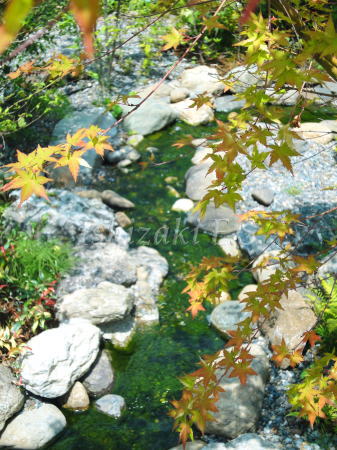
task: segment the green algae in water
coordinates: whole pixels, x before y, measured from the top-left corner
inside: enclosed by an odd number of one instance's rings
[[[208,324],[206,317],[211,311],[211,306],[206,304],[206,311],[193,320],[185,311],[188,305],[187,296],[180,293],[185,286],[183,278],[188,272],[190,265],[198,263],[203,256],[222,256],[222,251],[211,236],[200,233],[195,241],[194,229],[185,226],[183,220],[185,215],[170,211],[175,199],[167,188],[167,184],[171,185],[184,197],[184,175],[189,167],[195,150],[189,147],[178,149],[172,146],[178,139],[189,134],[196,138],[209,135],[215,128],[214,124],[197,128],[180,123],[144,139],[139,146],[144,161],[149,163],[147,168],[133,167],[127,175],[113,170],[107,171],[108,180],[95,186],[100,190],[111,188],[124,195],[137,205],[129,214],[134,222],[132,233],[132,246],[147,245],[155,248],[168,260],[170,268],[169,274],[163,284],[158,302],[160,313],[160,325],[138,334],[133,343],[133,354],[112,352],[116,376],[113,393],[124,396],[127,406],[127,412],[118,421],[92,409],[77,415],[66,410],[68,426],[61,438],[48,448],[59,449],[166,450],[178,444],[177,433],[172,430],[173,421],[167,414],[170,408],[170,400],[181,397],[181,386],[178,377],[195,369],[200,356],[215,352],[223,347],[224,341]],[[233,286],[233,293],[252,281],[251,276],[244,272]],[[147,147],[156,147],[160,150],[155,153],[155,160],[151,161]],[[168,183],[164,182],[166,177],[177,177]],[[179,231],[179,238],[175,239],[177,227]]]

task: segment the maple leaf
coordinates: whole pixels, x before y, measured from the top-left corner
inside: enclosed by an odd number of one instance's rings
[[[294,262],[298,265],[294,268],[290,270],[297,272],[304,272],[310,275],[316,272],[317,270],[321,265],[321,263],[312,255],[305,257],[294,255],[293,258]]]
[[[198,302],[193,302],[190,307],[187,308],[186,311],[190,311],[193,319],[194,318],[197,316],[197,315],[199,311],[205,311],[205,309],[202,305],[202,303]]]
[[[32,72],[34,67],[34,61],[30,61],[22,65],[15,71],[8,74],[7,77],[8,77],[13,80],[17,78],[23,74],[27,74]]]
[[[270,145],[270,146],[273,150],[270,154],[270,166],[272,166],[276,161],[280,160],[285,168],[292,173],[293,173],[290,157],[296,156],[300,156],[300,152],[299,154],[294,148],[289,147],[289,145],[285,142],[284,142],[279,145]]]
[[[226,28],[223,24],[219,22],[217,16],[213,16],[208,18],[204,17],[203,20],[203,24],[209,32],[210,31],[214,29],[226,29]]]
[[[194,139],[195,138],[191,135],[186,135],[188,136],[183,136],[185,137],[177,141],[173,144],[171,145],[174,147],[181,148],[185,146],[193,146],[192,142]]]
[[[77,179],[79,171],[79,166],[81,165],[86,167],[90,167],[88,163],[82,158],[82,155],[87,151],[85,150],[81,150],[69,151],[65,150],[61,155],[62,155],[57,161],[55,165],[55,167],[63,167],[68,166],[71,173],[75,181],[77,181]]]
[[[51,181],[51,179],[45,177],[32,172],[17,169],[16,172],[16,176],[8,183],[3,186],[1,190],[5,192],[9,190],[16,189],[21,189],[21,193],[20,202],[19,206],[33,194],[44,198],[48,201],[48,197],[45,188],[42,186],[49,181]]]
[[[195,107],[198,109],[205,105],[212,107],[212,99],[209,95],[205,94],[198,94],[192,99],[193,103],[189,106],[189,108],[193,108]]]
[[[100,14],[100,0],[71,0],[70,7],[75,18],[80,28],[83,35],[84,44],[87,56],[91,58],[94,56],[93,34],[97,20]]]
[[[229,378],[238,377],[240,381],[241,384],[246,384],[248,374],[249,375],[257,375],[256,371],[253,370],[250,366],[250,362],[246,361],[239,361],[241,362],[236,362],[234,367],[231,373],[229,374]]]
[[[50,61],[48,65],[41,68],[46,71],[47,71],[52,79],[58,78],[62,78],[69,74],[73,76],[78,76],[84,68],[80,63],[79,59],[75,58],[69,58],[68,56],[61,54],[54,56]]]
[[[105,131],[94,125],[92,125],[87,131],[86,129],[85,135],[89,140],[89,142],[85,145],[85,149],[89,149],[92,148],[95,150],[97,154],[103,157],[104,155],[104,151],[107,150],[113,151],[113,147],[106,141],[109,139],[109,136],[105,136],[102,134]]]
[[[290,353],[288,348],[285,342],[284,338],[282,338],[281,344],[277,345],[272,345],[272,350],[276,353],[272,356],[272,360],[274,360],[279,367],[282,363],[284,359],[288,358]]]
[[[181,31],[179,31],[174,27],[172,27],[169,33],[165,35],[161,36],[161,37],[166,43],[162,48],[163,51],[165,51],[171,48],[172,48],[176,49],[178,46],[184,42],[184,36]]]
[[[0,53],[2,53],[15,38],[21,27],[25,19],[34,5],[34,0],[12,0],[2,4],[6,4],[5,10],[2,16],[2,25],[0,25]]]
[[[321,340],[321,337],[317,335],[315,331],[313,330],[309,331],[308,331],[303,334],[302,342],[305,344],[307,343],[305,342],[309,342],[310,346],[313,347],[317,341]]]

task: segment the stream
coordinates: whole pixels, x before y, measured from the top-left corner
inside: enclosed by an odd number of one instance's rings
[[[176,148],[171,145],[187,134],[197,138],[209,135],[215,127],[214,123],[197,128],[178,122],[164,130],[146,137],[138,146],[144,164],[133,164],[127,174],[107,167],[100,174],[100,181],[91,186],[99,190],[112,189],[134,202],[137,207],[128,214],[133,221],[131,246],[148,245],[157,249],[169,262],[169,273],[162,286],[158,301],[160,313],[160,324],[137,334],[128,352],[119,352],[108,346],[115,371],[115,381],[112,393],[125,397],[127,409],[118,421],[91,408],[85,412],[76,413],[63,410],[69,424],[59,439],[47,447],[52,449],[139,450],[166,450],[178,444],[178,434],[172,429],[173,421],[167,414],[171,406],[170,401],[181,396],[181,385],[177,377],[195,370],[199,356],[215,352],[223,346],[223,339],[208,325],[207,316],[211,310],[211,305],[205,305],[207,310],[193,320],[185,310],[188,306],[187,295],[181,293],[185,285],[183,278],[189,271],[190,264],[197,264],[203,256],[222,256],[221,250],[212,237],[203,233],[195,234],[195,230],[184,225],[184,214],[170,211],[175,199],[172,187],[184,198],[184,174],[191,165],[190,161],[194,152],[190,147]],[[242,272],[239,280],[233,281],[231,293],[234,297],[243,286],[252,282],[252,276],[247,272]],[[157,151],[152,153],[145,149],[156,146]],[[218,115],[223,120],[225,115]]]

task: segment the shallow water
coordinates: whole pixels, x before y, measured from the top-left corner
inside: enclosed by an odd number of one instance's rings
[[[184,198],[184,174],[190,166],[194,150],[189,147],[178,149],[171,145],[188,134],[199,137],[210,134],[215,124],[196,128],[181,123],[177,123],[163,131],[146,138],[139,146],[144,164],[134,164],[126,175],[108,168],[105,172],[105,179],[94,186],[101,190],[110,187],[136,203],[136,208],[128,214],[133,219],[132,246],[147,245],[156,248],[169,261],[170,271],[162,287],[159,300],[160,314],[160,324],[137,336],[128,355],[110,349],[116,376],[113,393],[121,395],[126,399],[127,411],[118,421],[92,409],[83,413],[66,412],[68,427],[58,441],[48,447],[55,449],[73,449],[166,450],[178,443],[177,433],[172,430],[173,421],[167,414],[172,399],[180,397],[181,386],[177,377],[195,370],[199,356],[216,351],[222,347],[223,341],[208,324],[206,317],[211,308],[193,320],[185,311],[188,305],[187,296],[180,293],[185,285],[182,277],[189,271],[189,265],[199,262],[203,256],[221,255],[221,251],[210,235],[200,233],[195,239],[194,230],[184,225],[184,214],[172,212],[171,207],[175,200],[168,185],[174,187]],[[239,281],[233,284],[233,293],[252,280],[250,275],[244,272]],[[159,149],[152,158],[146,147],[155,147]],[[167,183],[166,177],[176,177]]]

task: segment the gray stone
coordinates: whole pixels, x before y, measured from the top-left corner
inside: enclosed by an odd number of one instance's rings
[[[114,347],[119,350],[123,351],[129,349],[132,340],[136,333],[136,321],[134,317],[130,316],[119,322],[104,324],[100,327],[103,333],[103,338],[106,340],[110,340]]]
[[[94,199],[101,200],[102,198],[101,192],[98,191],[94,189],[89,189],[87,190],[75,190],[74,193],[80,197],[90,199]]]
[[[241,93],[245,91],[249,87],[254,85],[261,86],[264,84],[264,80],[262,78],[261,74],[257,74],[257,65],[252,65],[250,66],[238,66],[229,71],[226,78],[231,84],[230,90],[235,93]]]
[[[129,116],[124,119],[123,125],[126,130],[137,133],[141,135],[147,135],[160,130],[171,123],[176,119],[176,113],[169,104],[153,99],[149,99]],[[124,107],[124,112],[130,111],[132,107]]]
[[[103,281],[94,288],[80,289],[64,296],[61,300],[57,302],[57,317],[60,322],[64,322],[72,318],[79,318],[86,319],[94,325],[98,325],[111,322],[115,322],[121,320],[130,313],[134,303],[134,296],[130,290],[121,285]]]
[[[303,122],[299,127],[291,129],[298,134],[302,139],[309,140],[322,144],[327,144],[335,138],[336,134],[332,131],[331,126],[323,122]]]
[[[151,325],[159,323],[159,311],[153,291],[153,290],[147,279],[147,280],[138,280],[136,286],[135,318],[138,325]]]
[[[120,211],[119,211],[115,213],[115,218],[119,226],[123,227],[121,228],[126,228],[132,225],[133,222],[132,221],[124,212]]]
[[[145,137],[141,134],[135,134],[131,136],[127,139],[127,144],[133,147],[136,147],[144,138]]]
[[[186,187],[185,191],[187,196],[192,200],[197,201],[201,200],[207,193],[209,187],[216,178],[215,174],[214,172],[209,174],[207,173],[210,167],[211,163],[209,162],[205,162],[190,168],[185,175],[186,179]]]
[[[186,443],[185,449],[183,449],[183,445],[179,445],[170,449],[171,450],[198,450],[203,449],[206,444],[202,441],[196,440],[195,441]]]
[[[271,190],[267,188],[259,188],[261,189],[256,189],[252,191],[252,195],[253,199],[262,205],[267,206],[271,205],[273,201],[274,197],[274,192]]]
[[[23,393],[19,387],[15,384],[16,380],[12,373],[10,369],[1,364],[0,367],[0,431],[4,428],[6,421],[16,413],[22,408],[24,403],[25,397]]]
[[[209,155],[213,153],[212,149],[208,147],[206,147],[200,146],[202,147],[198,147],[191,161],[192,161],[192,163],[196,165],[201,164],[205,162],[207,162],[208,156]]]
[[[115,207],[120,208],[127,209],[134,208],[134,203],[124,197],[123,197],[117,193],[111,190],[104,190],[101,194],[102,201],[109,206],[113,208]]]
[[[163,280],[166,276],[168,272],[168,265],[167,261],[164,257],[160,255],[158,251],[152,248],[145,246],[141,246],[129,252],[134,258],[138,267],[142,267],[146,270],[147,277],[146,279],[153,290],[154,294],[158,293],[159,288]]]
[[[225,235],[230,234],[238,230],[240,226],[240,223],[238,218],[235,214],[230,208],[223,206],[216,208],[213,204],[209,204],[206,209],[205,215],[202,218],[199,211],[189,213],[187,217],[187,222],[192,225],[202,230],[212,234],[216,236],[219,235]]]
[[[304,345],[302,341],[304,333],[311,330],[317,322],[317,318],[312,309],[301,294],[294,290],[290,290],[288,296],[282,295],[280,302],[282,309],[277,309],[271,313],[271,316],[261,325],[261,329],[268,339],[271,345],[279,345],[283,338],[290,351],[301,350]],[[281,368],[285,369],[289,367],[289,360],[285,359],[281,364]]]
[[[205,450],[227,450],[225,449],[234,450],[280,450],[282,447],[278,445],[274,445],[273,443],[264,439],[256,433],[246,433],[226,443],[211,443],[202,448]]]
[[[231,300],[219,304],[212,312],[210,317],[210,321],[213,326],[222,334],[227,337],[230,336],[226,333],[230,330],[237,330],[237,324],[245,319],[250,316],[250,313],[242,310],[247,306],[243,303],[238,302],[240,301]]]
[[[64,400],[64,404],[62,406],[65,408],[75,410],[85,410],[89,408],[90,402],[89,397],[85,388],[82,383],[77,381],[66,396]]]
[[[18,209],[19,200],[15,201],[10,207],[6,209],[3,216],[7,224],[11,227],[18,225],[22,230],[31,231],[33,223],[45,224],[41,231],[40,230],[37,236],[47,240],[58,238],[69,240],[74,244],[84,245],[89,245],[95,242],[102,242],[113,239],[115,235],[116,223],[113,212],[98,199],[91,199],[83,198],[69,191],[56,189],[51,189],[48,191],[50,202],[42,198],[34,196],[30,198]],[[17,191],[13,195],[18,196]]]
[[[111,360],[108,351],[104,350],[100,352],[95,361],[89,370],[89,371],[81,380],[85,388],[90,396],[96,398],[106,394],[110,392],[112,388],[114,380],[114,372],[111,364]]]
[[[80,319],[72,319],[66,324],[62,324],[57,328],[46,330],[29,340],[26,345],[27,349],[23,354],[21,364],[21,373],[23,386],[29,391],[39,396],[49,398],[55,398],[64,395],[70,389],[74,382],[80,378],[90,367],[96,358],[99,350],[100,336],[100,330],[87,321]]]
[[[78,263],[72,272],[59,282],[57,293],[60,296],[71,293],[79,289],[96,287],[101,281],[107,281],[111,283],[129,286],[135,283],[137,279],[136,274],[136,262],[130,253],[114,243],[97,243],[88,248],[79,248],[75,255]]]
[[[95,125],[104,130],[109,128],[114,124],[116,120],[111,113],[106,111],[105,109],[92,106],[86,110],[71,112],[55,125],[50,143],[50,145],[57,145],[65,142],[68,133],[72,134],[82,128],[88,128],[92,125]],[[91,167],[94,167],[103,160],[97,154],[94,149],[90,149],[83,156],[83,157]],[[66,168],[62,168],[53,170],[55,177],[69,177],[69,170]],[[117,132],[116,128],[113,128],[106,133],[111,137],[114,137]],[[91,170],[81,166],[79,171],[90,174]]]
[[[98,410],[106,414],[115,418],[119,418],[122,414],[122,413],[126,406],[124,398],[118,395],[109,394],[111,395],[106,395],[101,398],[95,402],[95,404]]]
[[[215,108],[216,112],[223,112],[225,113],[233,111],[237,109],[241,109],[245,104],[245,100],[240,100],[235,97],[235,96],[231,95],[227,95],[225,96],[219,97],[215,99]]]
[[[123,169],[131,165],[132,163],[133,162],[129,159],[123,159],[122,161],[118,162],[117,166],[119,169]],[[125,173],[127,173],[126,171]]]
[[[25,410],[18,415],[10,422],[1,436],[0,441],[0,447],[5,447],[23,450],[28,449],[38,449],[44,446],[61,432],[66,425],[66,420],[64,416],[58,408],[52,404],[43,404],[39,407],[31,410]]]
[[[212,413],[216,421],[211,421],[206,423],[206,433],[210,433],[232,439],[246,432],[255,430],[262,406],[264,394],[265,386],[269,376],[269,361],[263,343],[253,343],[250,347],[249,352],[255,357],[250,366],[258,375],[249,375],[246,384],[241,384],[239,379],[235,377],[231,378],[227,375],[221,378],[219,385],[225,390],[219,394],[219,400],[216,405],[219,411]],[[218,379],[224,374],[219,370],[217,374]]]

